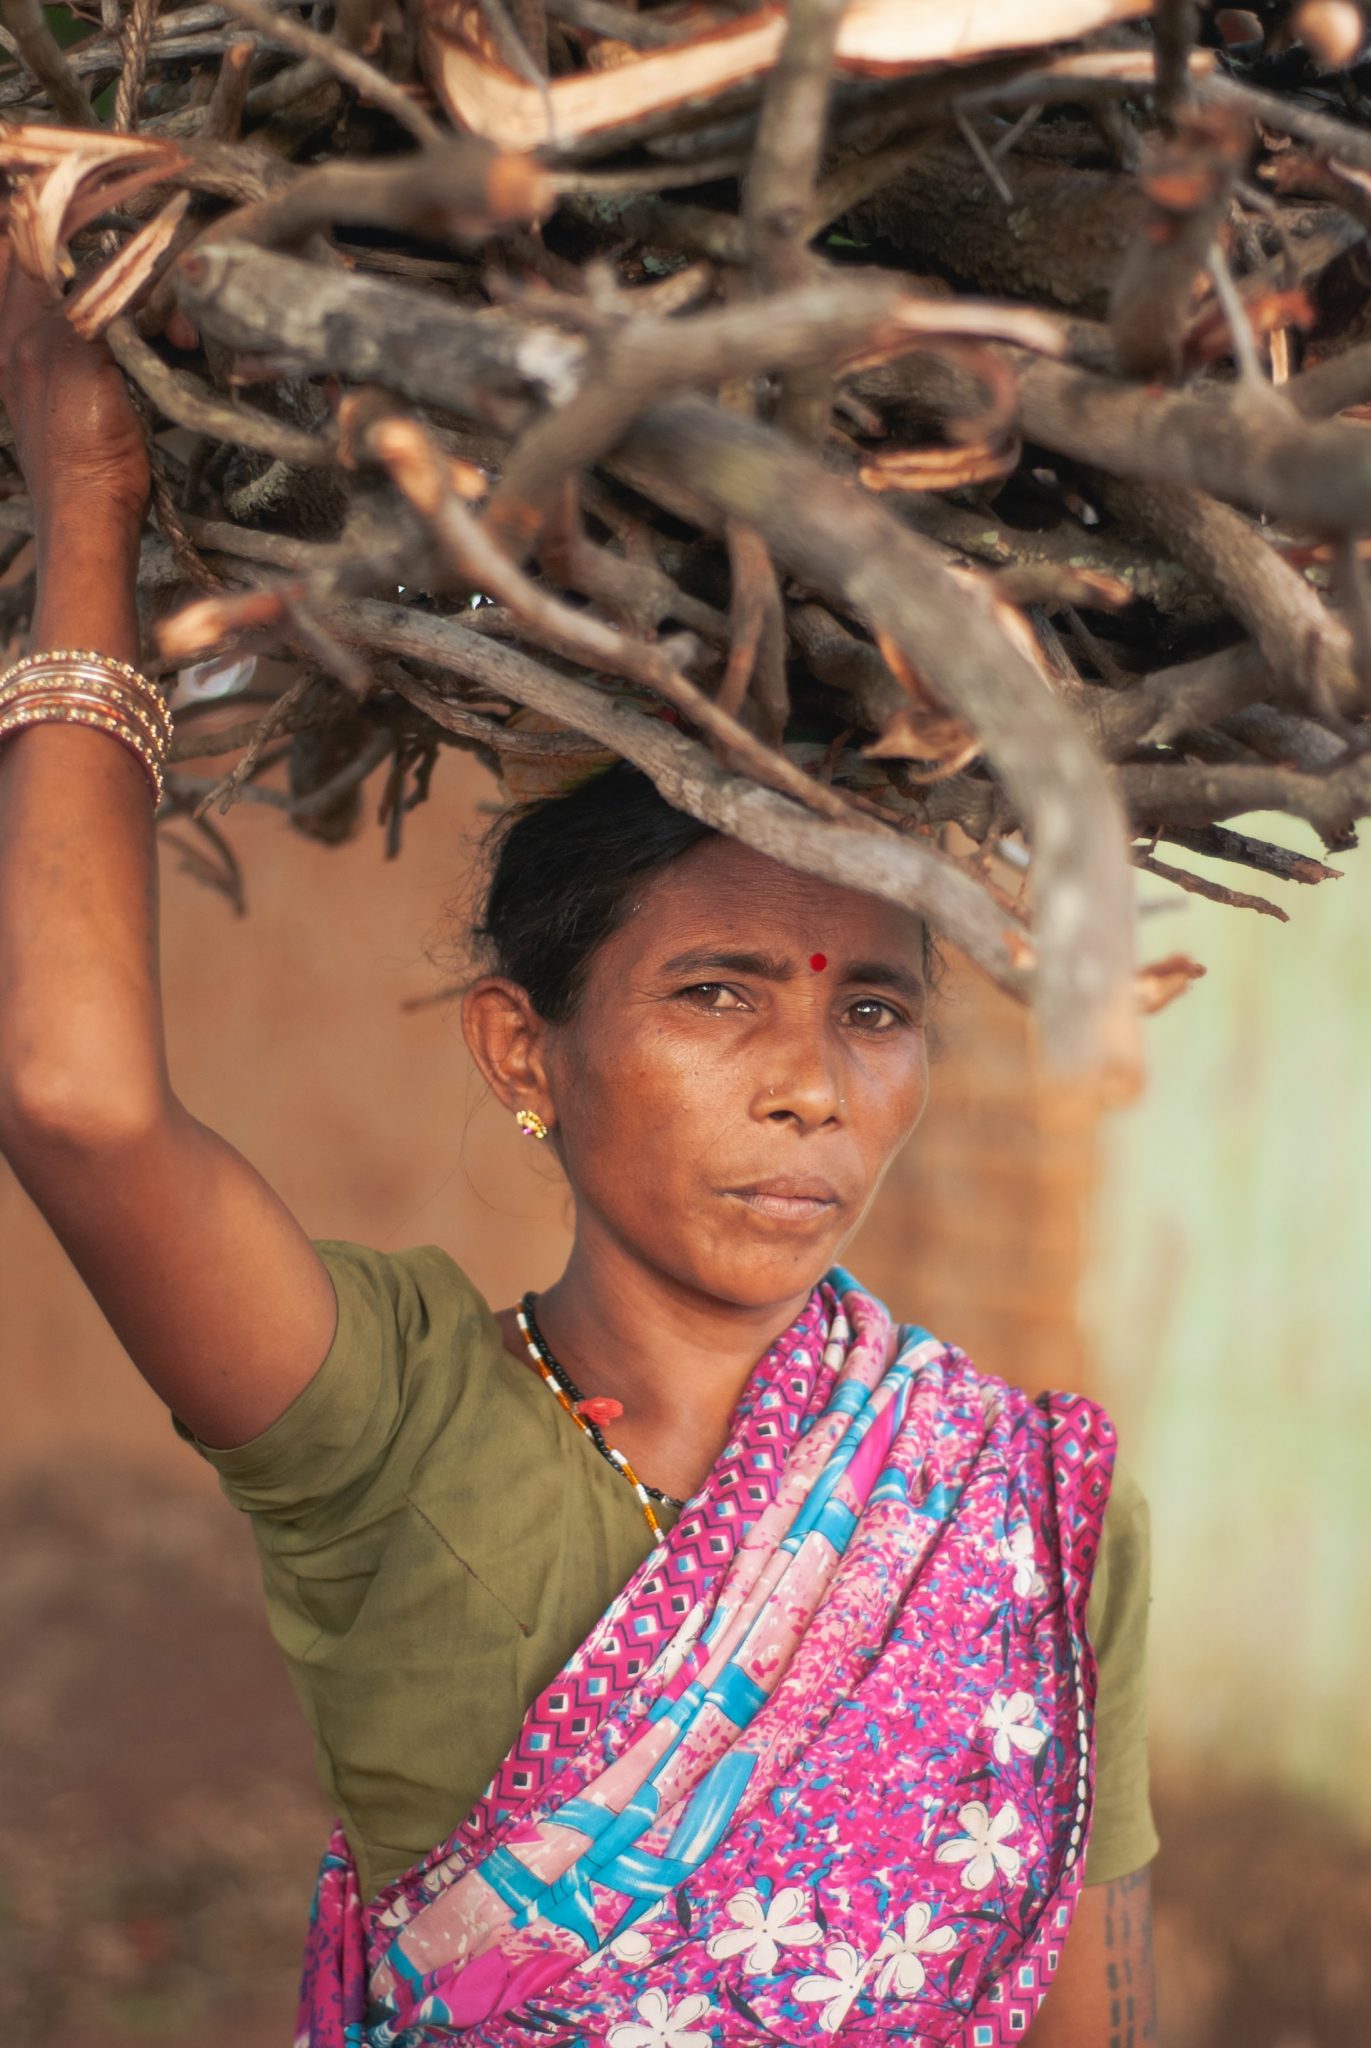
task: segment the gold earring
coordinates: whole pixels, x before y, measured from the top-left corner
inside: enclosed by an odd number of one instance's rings
[[[541,1141],[546,1139],[549,1134],[547,1125],[536,1111],[528,1108],[521,1108],[515,1114],[515,1119],[521,1135]]]

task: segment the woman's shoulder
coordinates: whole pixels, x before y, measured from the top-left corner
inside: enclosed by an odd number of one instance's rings
[[[318,1237],[313,1243],[338,1291],[342,1290],[375,1307],[389,1300],[397,1314],[416,1311],[422,1306],[446,1313],[491,1313],[487,1302],[471,1278],[445,1249],[433,1243],[387,1251],[351,1240]],[[340,1295],[340,1311],[346,1306]]]
[[[1130,1462],[1121,1452],[1116,1452],[1110,1498],[1110,1511],[1117,1520],[1148,1514],[1147,1497]]]
[[[346,1240],[314,1240],[334,1289],[337,1311],[334,1335],[322,1363],[289,1408],[258,1439],[227,1452],[195,1446],[214,1464],[234,1504],[260,1515],[297,1518],[309,1509],[404,1488],[417,1463],[443,1433],[457,1427],[486,1404],[502,1352],[499,1328],[483,1295],[447,1252],[433,1244],[387,1251]]]
[[[435,1427],[484,1404],[504,1349],[499,1327],[488,1301],[472,1279],[445,1249],[433,1243],[394,1250],[383,1250],[347,1240],[327,1239],[314,1242],[333,1283],[338,1311],[334,1341],[320,1376],[344,1398],[371,1389],[396,1405],[398,1419],[412,1413],[419,1428]]]

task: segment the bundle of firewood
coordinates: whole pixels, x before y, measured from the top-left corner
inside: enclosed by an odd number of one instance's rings
[[[100,0],[99,15],[1,0],[0,151],[17,259],[110,347],[133,385],[155,456],[155,521],[143,554],[149,644],[166,668],[231,678],[228,694],[185,696],[165,808],[233,873],[217,815],[239,798],[276,803],[303,829],[338,839],[378,808],[393,851],[444,747],[475,749],[516,797],[561,788],[617,756],[639,765],[677,805],[796,866],[914,906],[1003,987],[1034,1002],[1049,1064],[1093,1086],[1132,1084],[1138,1020],[1200,971],[1187,957],[1135,964],[1134,869],[1279,918],[1275,903],[1188,866],[1187,854],[1311,885],[1337,870],[1224,822],[1258,810],[1302,821],[1336,854],[1371,810],[1371,433],[1371,133],[1363,15],[1345,0],[1213,10],[1182,0],[792,0],[321,0],[314,7],[252,0]],[[11,637],[24,630],[27,509],[16,468],[0,458],[1,609]]]

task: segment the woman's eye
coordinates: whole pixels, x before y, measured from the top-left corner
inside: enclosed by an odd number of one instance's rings
[[[741,1000],[734,990],[723,984],[706,983],[693,985],[679,992],[682,997],[702,1009],[717,1011],[743,1007]]]
[[[891,1005],[874,997],[855,1000],[849,1007],[848,1016],[864,1029],[887,1030],[893,1028],[907,1020]]]

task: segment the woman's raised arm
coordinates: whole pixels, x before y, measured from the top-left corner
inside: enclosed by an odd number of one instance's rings
[[[76,725],[37,725],[0,744],[0,1149],[54,1230],[142,1374],[197,1435],[218,1446],[245,1442],[272,1423],[313,1375],[330,1345],[336,1308],[327,1272],[298,1223],[250,1165],[178,1102],[167,1071],[159,992],[156,865],[149,783],[140,761],[114,738]],[[0,386],[33,503],[39,560],[33,650],[93,650],[137,665],[136,561],[148,480],[141,435],[119,373],[103,347],[82,341],[0,244]]]

